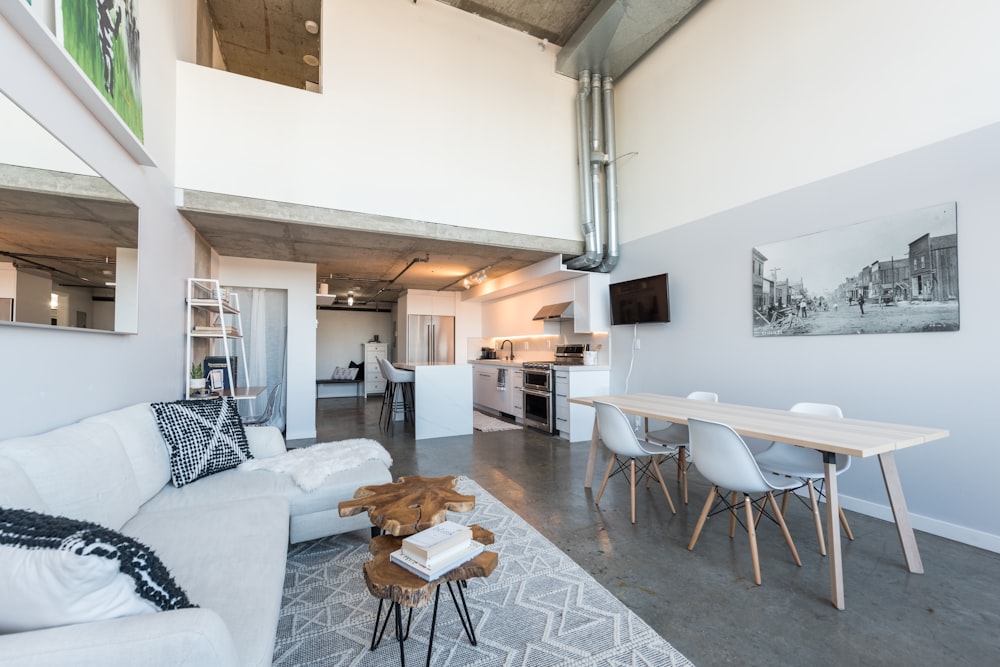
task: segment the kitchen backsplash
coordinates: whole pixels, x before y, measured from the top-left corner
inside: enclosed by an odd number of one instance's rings
[[[497,358],[508,356],[509,345],[505,345],[501,355],[499,349],[502,342],[509,339],[514,346],[515,361],[549,361],[553,359],[557,345],[570,344],[589,344],[591,350],[598,350],[598,365],[605,365],[609,364],[608,334],[574,334],[570,333],[556,336],[537,336],[511,337],[507,339],[495,338],[469,338],[468,357],[471,361],[482,357],[481,348],[485,347],[497,350]]]

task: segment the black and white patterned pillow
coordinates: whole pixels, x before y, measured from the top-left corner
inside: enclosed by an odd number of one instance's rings
[[[152,403],[158,427],[170,449],[171,480],[175,487],[179,487],[203,477],[236,467],[252,457],[235,399],[230,396],[216,399]]]
[[[94,523],[25,510],[0,508],[0,591],[0,634],[193,607],[184,590],[176,583],[163,563],[149,547],[118,532]]]

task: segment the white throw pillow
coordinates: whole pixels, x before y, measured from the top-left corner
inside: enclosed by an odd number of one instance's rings
[[[359,369],[355,367],[353,368],[335,367],[332,377],[333,380],[354,380],[356,377]]]
[[[18,632],[154,612],[159,610],[152,603],[137,596],[132,578],[121,573],[116,561],[97,556],[82,556],[61,550],[29,549],[0,544],[0,633]]]
[[[0,509],[0,634],[88,622],[193,606],[153,551],[136,540],[96,524],[24,510]]]

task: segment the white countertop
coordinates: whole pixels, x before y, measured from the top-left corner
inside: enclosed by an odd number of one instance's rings
[[[523,362],[515,357],[515,360],[486,359],[469,361],[470,364],[494,366],[499,367],[510,367],[521,368]]]
[[[418,367],[429,367],[452,366],[461,365],[448,362],[398,362],[393,364],[394,367],[404,370],[414,370]]]

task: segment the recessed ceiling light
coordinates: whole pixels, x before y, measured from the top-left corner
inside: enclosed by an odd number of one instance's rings
[[[319,26],[317,22],[312,20],[306,20],[304,24],[306,31],[311,34],[318,34],[319,30]]]
[[[309,54],[305,54],[302,59],[305,63],[310,66],[314,66],[314,67],[319,65],[319,61],[316,56]]]

